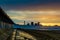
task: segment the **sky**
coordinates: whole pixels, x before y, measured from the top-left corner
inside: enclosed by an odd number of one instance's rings
[[[31,21],[36,22],[38,22],[38,20],[41,24],[46,25],[60,25],[60,0],[0,0],[0,5],[3,9],[10,17],[15,23],[19,24],[23,24],[24,21],[26,21],[26,23],[33,22]]]

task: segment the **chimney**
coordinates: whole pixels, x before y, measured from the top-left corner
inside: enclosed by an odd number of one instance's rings
[[[25,26],[25,22],[24,20],[24,24]]]

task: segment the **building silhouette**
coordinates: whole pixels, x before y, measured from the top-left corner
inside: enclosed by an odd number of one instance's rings
[[[27,25],[30,25],[28,22]]]
[[[37,24],[39,27],[40,23],[40,22],[38,22]]]
[[[35,22],[31,22],[31,24],[29,23],[27,23],[27,25],[36,26],[41,26],[43,25],[39,23],[41,22],[33,23]]]
[[[32,27],[34,24],[34,22],[31,22]]]
[[[35,26],[37,26],[37,23],[35,23]]]

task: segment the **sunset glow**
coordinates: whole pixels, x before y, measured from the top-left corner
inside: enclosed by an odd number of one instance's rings
[[[29,22],[33,22],[31,21],[35,22],[39,22],[38,21],[44,25],[60,25],[60,0],[6,0],[8,1],[5,0],[1,0],[0,3],[0,5],[4,10],[10,17],[15,23],[19,24],[23,24],[24,20],[25,21],[28,23]]]
[[[39,22],[37,21],[41,22],[42,25],[48,25],[46,26],[52,25],[50,26],[56,25],[60,25],[60,11],[7,11],[7,13],[13,13],[13,15],[9,14],[7,14],[12,16],[10,16],[12,20],[13,19],[14,19],[18,20],[17,24],[23,24],[23,23],[25,20],[28,24],[29,20],[31,23],[31,21],[35,22]],[[16,15],[17,16],[14,15],[15,13]],[[21,21],[22,20],[24,21]]]

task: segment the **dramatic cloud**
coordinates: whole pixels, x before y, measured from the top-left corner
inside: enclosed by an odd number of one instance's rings
[[[0,5],[3,9],[10,17],[14,22],[20,24],[20,23],[23,24],[23,21],[30,22],[32,21],[37,22],[38,21],[42,23],[43,24],[47,23],[46,24],[46,25],[52,24],[50,25],[56,24],[60,25],[60,0],[0,0]],[[49,23],[50,24],[48,24],[48,23]]]
[[[30,21],[31,22],[31,21],[38,22],[38,21],[42,23],[55,23],[56,24],[56,23],[60,23],[60,11],[7,11],[7,14],[10,15],[11,19],[13,19],[13,21],[15,21],[16,23],[19,23],[20,22],[20,23],[23,23],[24,21],[29,22]],[[57,12],[59,12],[57,13]],[[16,21],[17,21],[17,22]]]

